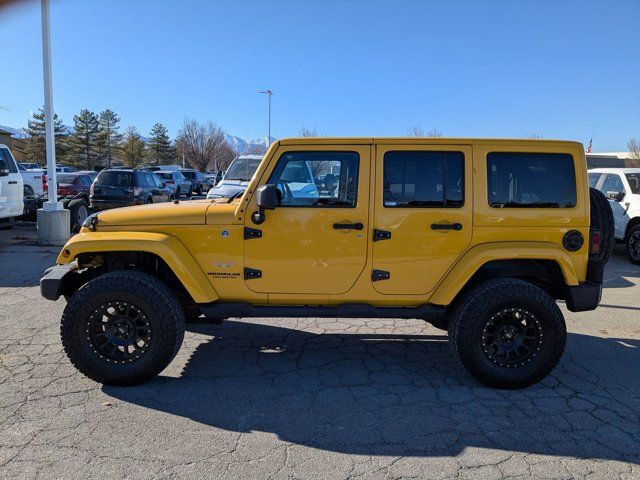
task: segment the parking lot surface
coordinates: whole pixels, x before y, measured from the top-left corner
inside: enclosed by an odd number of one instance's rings
[[[536,386],[518,392],[489,389],[470,378],[455,362],[445,335],[422,321],[321,319],[238,319],[218,325],[188,325],[184,345],[172,365],[155,380],[138,387],[118,388],[101,386],[80,375],[65,358],[59,340],[59,321],[66,301],[50,302],[40,297],[37,285],[43,269],[54,263],[58,248],[36,247],[34,226],[19,226],[0,235],[0,478],[406,478],[462,479],[543,478],[640,479],[640,267],[629,264],[619,244],[606,272],[605,292],[599,310],[574,315],[563,307],[569,331],[566,354],[553,374]]]

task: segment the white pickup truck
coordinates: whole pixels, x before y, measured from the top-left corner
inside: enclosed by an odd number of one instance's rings
[[[32,196],[44,194],[44,186],[46,183],[46,170],[39,168],[28,169],[18,162],[18,168],[23,179],[25,194]]]
[[[24,206],[24,200],[23,181],[21,175],[19,174],[18,167],[9,148],[5,144],[0,144],[0,229],[10,228],[14,217],[17,217],[23,214]]]
[[[619,241],[625,242],[629,259],[632,263],[640,265],[640,168],[596,168],[588,171],[590,186],[599,190],[608,198],[614,215],[615,229],[615,238]]]

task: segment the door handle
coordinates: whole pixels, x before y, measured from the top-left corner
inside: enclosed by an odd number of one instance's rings
[[[364,227],[362,223],[358,222],[359,223],[335,223],[333,224],[333,228],[337,230],[345,230],[349,229],[358,230],[362,230]]]
[[[19,182],[15,181],[9,181],[8,184],[16,184]]]
[[[431,229],[434,230],[458,230],[456,231],[462,230],[462,224],[458,223],[446,224],[441,224],[433,223],[435,224],[431,224]]]

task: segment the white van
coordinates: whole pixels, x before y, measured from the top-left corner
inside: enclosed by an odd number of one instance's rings
[[[24,206],[24,201],[23,180],[16,163],[10,150],[6,145],[0,144],[0,228],[2,228],[4,223],[10,222],[12,218],[23,214]]]

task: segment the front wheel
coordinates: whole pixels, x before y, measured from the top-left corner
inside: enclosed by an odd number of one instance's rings
[[[566,328],[563,316],[553,298],[540,288],[519,279],[504,278],[484,281],[467,292],[457,303],[450,317],[449,339],[458,360],[471,375],[481,382],[493,387],[508,389],[523,388],[537,383],[550,373],[558,363],[563,353],[566,341]]]
[[[626,244],[628,257],[631,262],[637,265],[640,265],[640,224],[639,224],[632,227],[629,231],[627,235]]]
[[[61,324],[61,338],[64,349],[72,364],[82,373],[96,382],[112,385],[132,385],[141,383],[157,375],[169,365],[181,346],[184,336],[184,316],[180,303],[166,285],[159,280],[143,272],[122,270],[104,274],[86,283],[70,298],[63,313]]]

